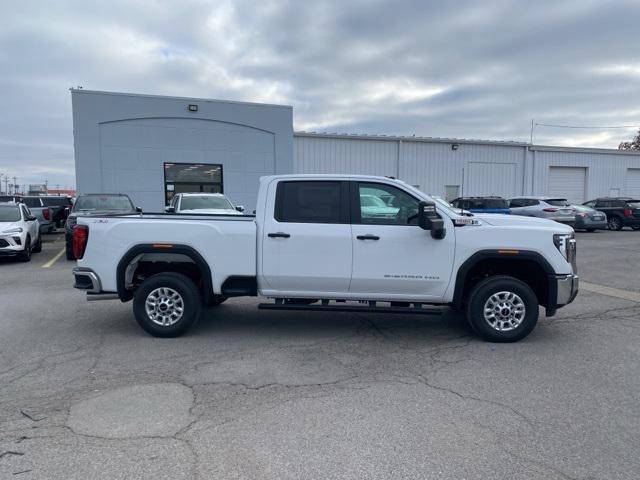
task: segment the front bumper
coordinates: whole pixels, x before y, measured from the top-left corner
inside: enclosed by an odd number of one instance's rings
[[[17,233],[13,235],[0,235],[0,256],[15,256],[23,252],[24,248],[24,244],[26,240],[26,234],[22,233]]]
[[[558,309],[573,302],[577,295],[579,290],[579,277],[575,274],[565,274],[561,275],[549,275],[549,296],[546,308],[546,316],[550,317],[554,315]]]

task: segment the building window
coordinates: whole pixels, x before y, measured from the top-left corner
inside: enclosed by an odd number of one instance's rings
[[[164,163],[164,170],[165,198],[165,204],[169,204],[174,195],[178,193],[198,193],[202,192],[211,193],[223,193],[222,169],[222,165],[216,164],[197,164],[175,163]]]

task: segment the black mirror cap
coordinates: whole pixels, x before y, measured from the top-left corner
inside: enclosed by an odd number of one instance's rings
[[[140,207],[135,207],[135,211],[138,213],[142,213],[142,208]]]
[[[439,240],[445,238],[446,234],[446,230],[444,226],[444,220],[440,218],[436,219],[431,219],[431,234],[432,238]]]
[[[168,213],[175,213],[175,207],[171,206],[168,206],[165,208],[165,212]]]
[[[26,221],[35,221],[38,219],[34,216],[28,216],[26,219]]]
[[[240,205],[236,206],[235,209],[239,212],[244,212],[245,209],[244,206]]]
[[[434,218],[438,218],[434,202],[426,201],[420,201],[418,205],[419,210],[418,213],[418,225],[424,230],[431,230],[431,223]]]

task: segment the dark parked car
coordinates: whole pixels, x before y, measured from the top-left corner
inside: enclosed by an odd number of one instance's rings
[[[609,229],[614,230],[620,230],[626,226],[630,227],[634,230],[640,230],[640,200],[629,197],[602,197],[582,204],[605,213],[607,217]]]
[[[495,196],[487,196],[479,197],[461,197],[454,199],[451,203],[455,209],[456,208],[466,210],[475,213],[489,213],[510,214],[510,209],[507,200],[501,197]]]
[[[72,245],[72,236],[73,228],[77,223],[77,218],[79,215],[86,216],[98,216],[111,214],[132,213],[142,212],[141,208],[135,208],[129,196],[122,194],[84,194],[78,196],[69,215],[65,224],[66,259],[74,260]]]
[[[66,196],[43,196],[41,198],[45,205],[51,209],[52,213],[52,220],[57,227],[62,227],[65,223],[70,211],[72,204],[71,198]]]
[[[574,227],[575,230],[585,230],[588,232],[592,232],[598,229],[608,229],[608,226],[606,214],[585,205],[572,205],[572,206],[576,212],[575,217],[576,221]]]

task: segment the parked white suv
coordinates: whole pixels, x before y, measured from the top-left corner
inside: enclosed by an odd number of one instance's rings
[[[464,310],[473,329],[485,340],[507,342],[522,339],[535,328],[541,304],[549,317],[560,307],[573,301],[578,291],[575,242],[573,228],[543,219],[500,215],[463,216],[402,181],[381,177],[340,175],[290,175],[263,177],[260,181],[256,215],[147,215],[80,217],[73,233],[78,265],[73,271],[76,288],[86,290],[91,298],[133,300],[134,316],[142,328],[156,336],[168,337],[182,334],[198,319],[203,305],[215,305],[232,296],[264,296],[275,301],[258,305],[260,309],[338,311],[370,313],[441,314],[443,305]],[[382,215],[363,204],[361,197],[376,193],[395,214]]]
[[[203,214],[232,214],[241,215],[244,210],[244,206],[233,206],[231,202],[223,194],[217,193],[178,193],[172,199],[170,203],[164,210],[168,213],[177,213],[186,214],[190,213]]]
[[[40,231],[40,226],[38,220],[32,215],[27,206],[21,203],[2,203],[0,206],[0,257],[18,257],[24,261],[30,261],[32,252],[40,252],[42,248],[42,241]]]

